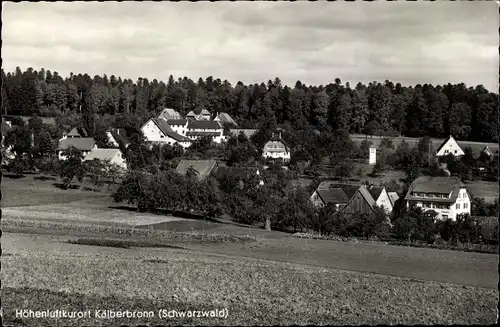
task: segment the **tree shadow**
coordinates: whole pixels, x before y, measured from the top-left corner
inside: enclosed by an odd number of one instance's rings
[[[80,187],[79,185],[75,185],[73,184],[66,188],[66,186],[62,183],[53,183],[52,185],[57,188],[64,190],[70,189],[74,190],[75,189],[79,189]]]

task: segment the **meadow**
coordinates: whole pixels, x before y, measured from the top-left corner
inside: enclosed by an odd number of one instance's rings
[[[116,310],[157,311],[163,308],[182,310],[207,310],[227,308],[229,313],[227,319],[213,318],[182,318],[167,320],[156,317],[141,320],[125,319],[103,320],[98,319],[60,320],[56,323],[72,326],[89,325],[151,324],[174,325],[223,325],[316,324],[320,325],[397,324],[489,324],[495,322],[498,293],[496,289],[362,273],[317,266],[170,248],[117,248],[63,243],[64,237],[47,236],[6,233],[2,258],[3,304],[5,322],[23,326],[55,324],[48,319],[14,318],[14,310],[21,308],[36,310],[52,309],[81,310],[111,309]]]

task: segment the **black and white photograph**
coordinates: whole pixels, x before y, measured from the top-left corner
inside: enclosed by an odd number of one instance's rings
[[[499,322],[499,49],[500,1],[420,1],[177,1],[2,2],[1,50],[1,317],[3,326],[95,326],[492,325]]]

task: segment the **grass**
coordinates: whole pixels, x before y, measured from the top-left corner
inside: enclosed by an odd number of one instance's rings
[[[68,326],[137,324],[162,325],[219,325],[330,324],[334,325],[383,324],[490,324],[495,321],[498,294],[496,290],[351,272],[325,268],[245,258],[228,257],[174,249],[134,249],[116,249],[92,247],[92,251],[75,251],[75,245],[64,244],[57,248],[53,246],[42,249],[6,249],[12,255],[2,258],[2,297],[5,323],[23,326],[55,324],[47,319],[15,319],[14,310],[27,307],[32,310],[59,309],[73,310],[98,309],[157,311],[162,308],[192,310],[228,309],[228,319],[205,318],[162,320],[157,317],[145,320],[131,319],[102,320],[94,319],[59,321]]]

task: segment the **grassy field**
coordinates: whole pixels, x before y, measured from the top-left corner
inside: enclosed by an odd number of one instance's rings
[[[113,320],[86,319],[80,320],[61,320],[57,322],[69,326],[92,325],[148,324],[153,325],[232,325],[313,324],[352,325],[365,324],[490,324],[495,321],[498,293],[496,289],[490,289],[344,271],[323,267],[166,248],[158,249],[131,248],[125,249],[68,244],[53,238],[18,234],[6,234],[7,239],[3,241],[2,272],[2,297],[5,323],[26,326],[55,324],[48,319],[15,319],[14,310],[24,308],[34,310],[56,309],[77,310],[92,310],[105,309],[138,311],[151,310],[155,312],[155,318],[138,320],[117,319]],[[182,310],[207,310],[228,308],[228,319],[210,318],[159,319],[157,312],[163,308]]]
[[[473,153],[479,154],[483,149],[486,145],[492,149],[498,149],[498,143],[479,142],[467,141],[457,141],[462,148],[469,147],[473,150]],[[355,143],[359,145],[365,139],[371,142],[378,147],[381,141],[385,137],[373,136],[369,136],[357,134],[351,134],[350,137]],[[395,147],[399,146],[404,139],[408,143],[410,147],[416,146],[419,140],[418,138],[404,137],[391,137],[392,140]],[[432,145],[436,151],[445,139],[440,139],[432,138]]]

